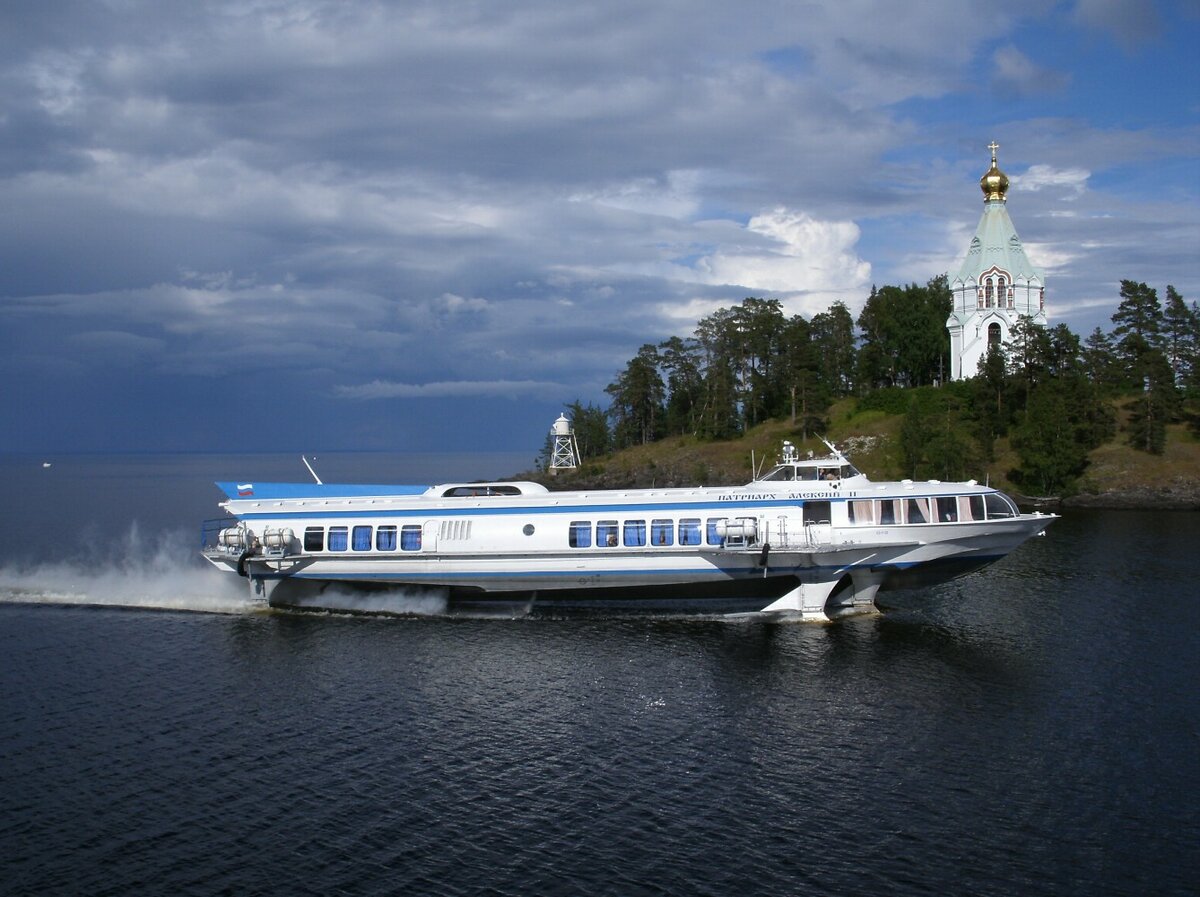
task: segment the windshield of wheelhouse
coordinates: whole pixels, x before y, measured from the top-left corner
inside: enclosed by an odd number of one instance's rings
[[[848,463],[836,464],[832,463],[827,465],[813,466],[809,465],[803,466],[788,464],[780,465],[762,477],[762,481],[790,481],[794,480],[815,481],[834,481],[862,475],[853,465]]]

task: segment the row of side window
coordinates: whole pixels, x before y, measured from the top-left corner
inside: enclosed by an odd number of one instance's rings
[[[396,552],[398,533],[401,551],[420,551],[422,542],[422,527],[418,524],[401,526],[383,525],[374,528],[370,525],[342,526],[321,527],[307,527],[304,532],[303,545],[305,552],[343,552],[347,551],[362,552],[372,551]]]
[[[648,545],[659,547],[673,546],[677,543],[682,546],[697,546],[702,544],[721,545],[721,539],[717,533],[717,523],[726,518],[708,518],[706,522],[699,518],[684,518],[677,521],[672,519],[650,519],[648,530],[646,519],[592,521],[588,520],[570,521],[568,543],[573,548],[608,547],[640,547]]]
[[[936,522],[961,522],[1014,517],[1018,512],[1010,502],[998,493],[986,493],[981,495],[871,500],[852,500],[846,503],[850,525],[865,526],[872,525],[917,524]]]

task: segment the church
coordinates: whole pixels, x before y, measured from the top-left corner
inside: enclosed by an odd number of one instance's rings
[[[953,309],[947,322],[951,343],[951,378],[957,380],[975,376],[989,345],[1006,343],[1019,317],[1026,316],[1039,326],[1046,325],[1044,276],[1029,261],[1008,213],[1006,202],[1009,179],[997,166],[997,143],[991,143],[991,168],[979,179],[984,198],[984,210],[964,260],[950,283],[953,299]]]

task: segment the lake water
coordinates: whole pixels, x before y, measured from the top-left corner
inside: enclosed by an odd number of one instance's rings
[[[1197,585],[1200,514],[1071,513],[998,565],[940,588],[897,596],[882,615],[817,625],[676,618],[491,619],[248,612],[242,587],[197,562],[198,520],[217,513],[214,479],[302,479],[295,456],[82,456],[48,459],[9,456],[0,459],[5,511],[0,537],[0,890],[9,895],[84,894],[784,895],[788,894],[1191,895],[1200,885],[1200,590]],[[433,481],[510,473],[529,465],[526,456],[440,457],[337,455],[316,460],[325,481]]]

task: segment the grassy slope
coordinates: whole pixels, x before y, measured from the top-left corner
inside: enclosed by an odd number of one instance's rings
[[[726,442],[707,442],[688,437],[674,437],[584,463],[582,469],[553,478],[530,475],[557,488],[604,488],[741,484],[752,478],[751,457],[760,467],[775,462],[783,439],[791,440],[804,453],[826,454],[825,448],[815,436],[806,440],[786,421],[769,421],[750,430],[744,438]],[[1164,501],[1173,506],[1200,509],[1200,442],[1181,426],[1171,426],[1166,450],[1162,456],[1150,455],[1128,446],[1124,432],[1091,453],[1091,463],[1080,484],[1081,494],[1067,503],[1098,506],[1160,506]],[[875,480],[903,478],[904,474],[898,439],[903,416],[874,411],[855,413],[853,400],[845,400],[831,408],[828,439],[843,448],[862,471]],[[1018,492],[1004,474],[1018,464],[1005,439],[996,444],[996,461],[988,468],[971,474],[1009,491]]]

